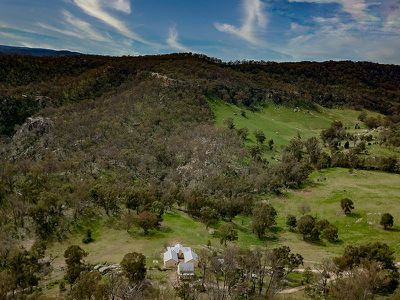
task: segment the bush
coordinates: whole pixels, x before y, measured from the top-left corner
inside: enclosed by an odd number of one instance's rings
[[[296,228],[297,224],[297,220],[295,216],[293,215],[288,215],[286,220],[286,224],[288,227],[290,231],[292,231]]]
[[[92,237],[92,232],[89,228],[86,233],[86,235],[83,239],[82,241],[84,244],[88,244],[94,241],[94,239]]]
[[[346,215],[350,214],[352,209],[354,209],[354,204],[352,200],[348,198],[345,198],[341,200],[341,207],[344,212]]]
[[[338,239],[338,228],[335,226],[331,224],[327,225],[325,228],[322,232],[322,237],[326,239],[330,242],[336,242]]]
[[[315,226],[315,218],[309,215],[303,215],[297,222],[297,226],[299,233],[301,233],[303,235],[303,239],[305,239],[310,238],[312,234],[315,235],[316,233],[317,232],[313,232],[313,230]]]
[[[380,224],[384,227],[385,231],[386,230],[390,227],[390,228],[393,227],[394,222],[394,218],[391,214],[387,213],[384,213],[381,218]]]

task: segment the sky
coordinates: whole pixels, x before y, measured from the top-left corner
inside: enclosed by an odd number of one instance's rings
[[[400,0],[0,0],[0,44],[7,45],[71,50],[84,53],[112,55],[140,55],[179,52],[192,52],[201,53],[228,61],[248,59],[272,61],[298,61],[309,60],[313,61],[336,60],[372,61],[381,63],[400,64]]]

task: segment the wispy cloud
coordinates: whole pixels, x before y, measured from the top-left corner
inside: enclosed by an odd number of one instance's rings
[[[335,3],[341,5],[342,9],[347,13],[351,15],[356,21],[361,22],[366,22],[378,20],[368,12],[369,4],[364,0],[289,0],[289,2],[313,3],[322,4],[330,4]]]
[[[386,32],[396,33],[400,35],[400,0],[387,0],[383,3],[382,7],[382,11],[384,19],[383,24],[383,30]]]
[[[167,40],[167,45],[172,49],[177,50],[183,52],[193,52],[191,49],[185,46],[179,42],[179,38],[178,33],[175,26],[174,26],[169,29],[169,32]]]
[[[231,34],[236,36],[254,45],[258,45],[262,44],[262,40],[259,37],[259,32],[265,29],[268,21],[265,12],[265,4],[260,0],[242,0],[243,10],[243,18],[242,25],[239,27],[230,24],[222,23],[216,23],[214,24],[217,30]]]
[[[367,31],[361,30],[356,22],[343,23],[340,18],[336,17],[327,18],[317,17],[312,19],[317,25],[313,31],[298,35],[291,38],[286,46],[287,51],[293,56],[295,60],[328,60],[332,59],[337,60],[362,60],[386,63],[399,63],[398,49],[400,48],[400,32],[387,34],[383,34],[383,32],[378,30],[371,30]]]
[[[38,23],[37,25],[42,28],[51,31],[64,35],[73,37],[81,39],[88,39],[101,42],[105,42],[111,39],[110,38],[94,29],[91,24],[87,22],[76,17],[69,12],[64,10],[62,13],[64,18],[64,27],[62,28],[43,23]]]
[[[87,14],[101,21],[114,29],[126,37],[131,39],[148,45],[153,44],[146,40],[138,34],[133,31],[122,21],[107,11],[107,9],[111,9],[127,14],[131,14],[131,8],[129,0],[72,0],[74,4],[84,11]]]

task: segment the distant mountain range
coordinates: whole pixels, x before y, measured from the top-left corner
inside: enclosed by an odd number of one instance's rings
[[[56,50],[48,49],[36,48],[20,47],[10,46],[0,45],[0,55],[23,55],[34,56],[43,57],[47,56],[51,57],[70,56],[77,56],[82,55],[81,53],[64,50]]]

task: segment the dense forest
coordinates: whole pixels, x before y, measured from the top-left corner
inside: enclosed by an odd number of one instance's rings
[[[100,215],[123,220],[125,228],[136,223],[146,231],[158,227],[163,220],[164,212],[176,206],[195,219],[210,224],[223,220],[230,221],[238,215],[254,216],[253,229],[260,239],[264,237],[266,229],[274,225],[274,209],[257,201],[260,195],[283,193],[285,189],[302,187],[312,171],[329,167],[376,169],[394,173],[400,172],[396,158],[384,157],[363,158],[359,154],[365,149],[365,141],[350,151],[342,151],[341,143],[355,139],[340,122],[335,122],[317,138],[296,137],[282,150],[278,162],[272,163],[263,158],[265,137],[258,133],[258,144],[250,147],[245,146],[247,133],[226,120],[226,128],[216,128],[208,100],[215,98],[255,111],[270,103],[318,111],[319,106],[367,109],[384,114],[386,118],[370,118],[360,115],[360,120],[372,128],[382,127],[382,143],[399,146],[400,66],[350,62],[300,63],[240,62],[227,63],[200,55],[188,54],[173,54],[159,56],[127,57],[79,56],[67,57],[0,56],[0,270],[0,287],[10,281],[9,289],[0,290],[0,296],[29,293],[39,282],[46,243],[66,239],[78,221]],[[376,287],[376,291],[393,292],[397,285],[398,273],[392,262],[392,253],[381,244],[376,244],[382,256],[377,259],[364,248],[347,250],[360,251],[375,261],[387,260],[383,270],[390,273],[389,280]],[[310,219],[311,225],[305,225],[304,240],[320,239],[337,240],[337,229],[331,224]],[[282,252],[286,255],[276,270],[279,281],[287,275],[281,272],[286,268],[297,268],[303,260],[284,248],[267,254],[269,264]],[[351,254],[346,253],[337,263],[338,269],[347,270],[360,265]],[[261,282],[253,285],[252,293],[271,293]],[[28,239],[36,241],[31,250],[21,250],[20,242]],[[231,249],[225,253],[227,259],[240,260],[239,250]],[[82,267],[69,283],[81,280],[81,286],[86,285],[79,273],[88,271]],[[77,266],[85,255],[82,249],[72,248],[78,259]],[[189,293],[192,287],[183,285],[176,288],[179,293]],[[224,242],[234,240],[227,227]],[[249,275],[252,271],[247,261],[243,268]],[[243,277],[234,284],[251,284]],[[19,258],[25,266],[21,271],[16,265]],[[232,290],[241,291],[240,285],[232,286]],[[369,271],[380,266],[368,265]],[[88,299],[72,295],[73,299]],[[261,221],[271,217],[271,222]]]

